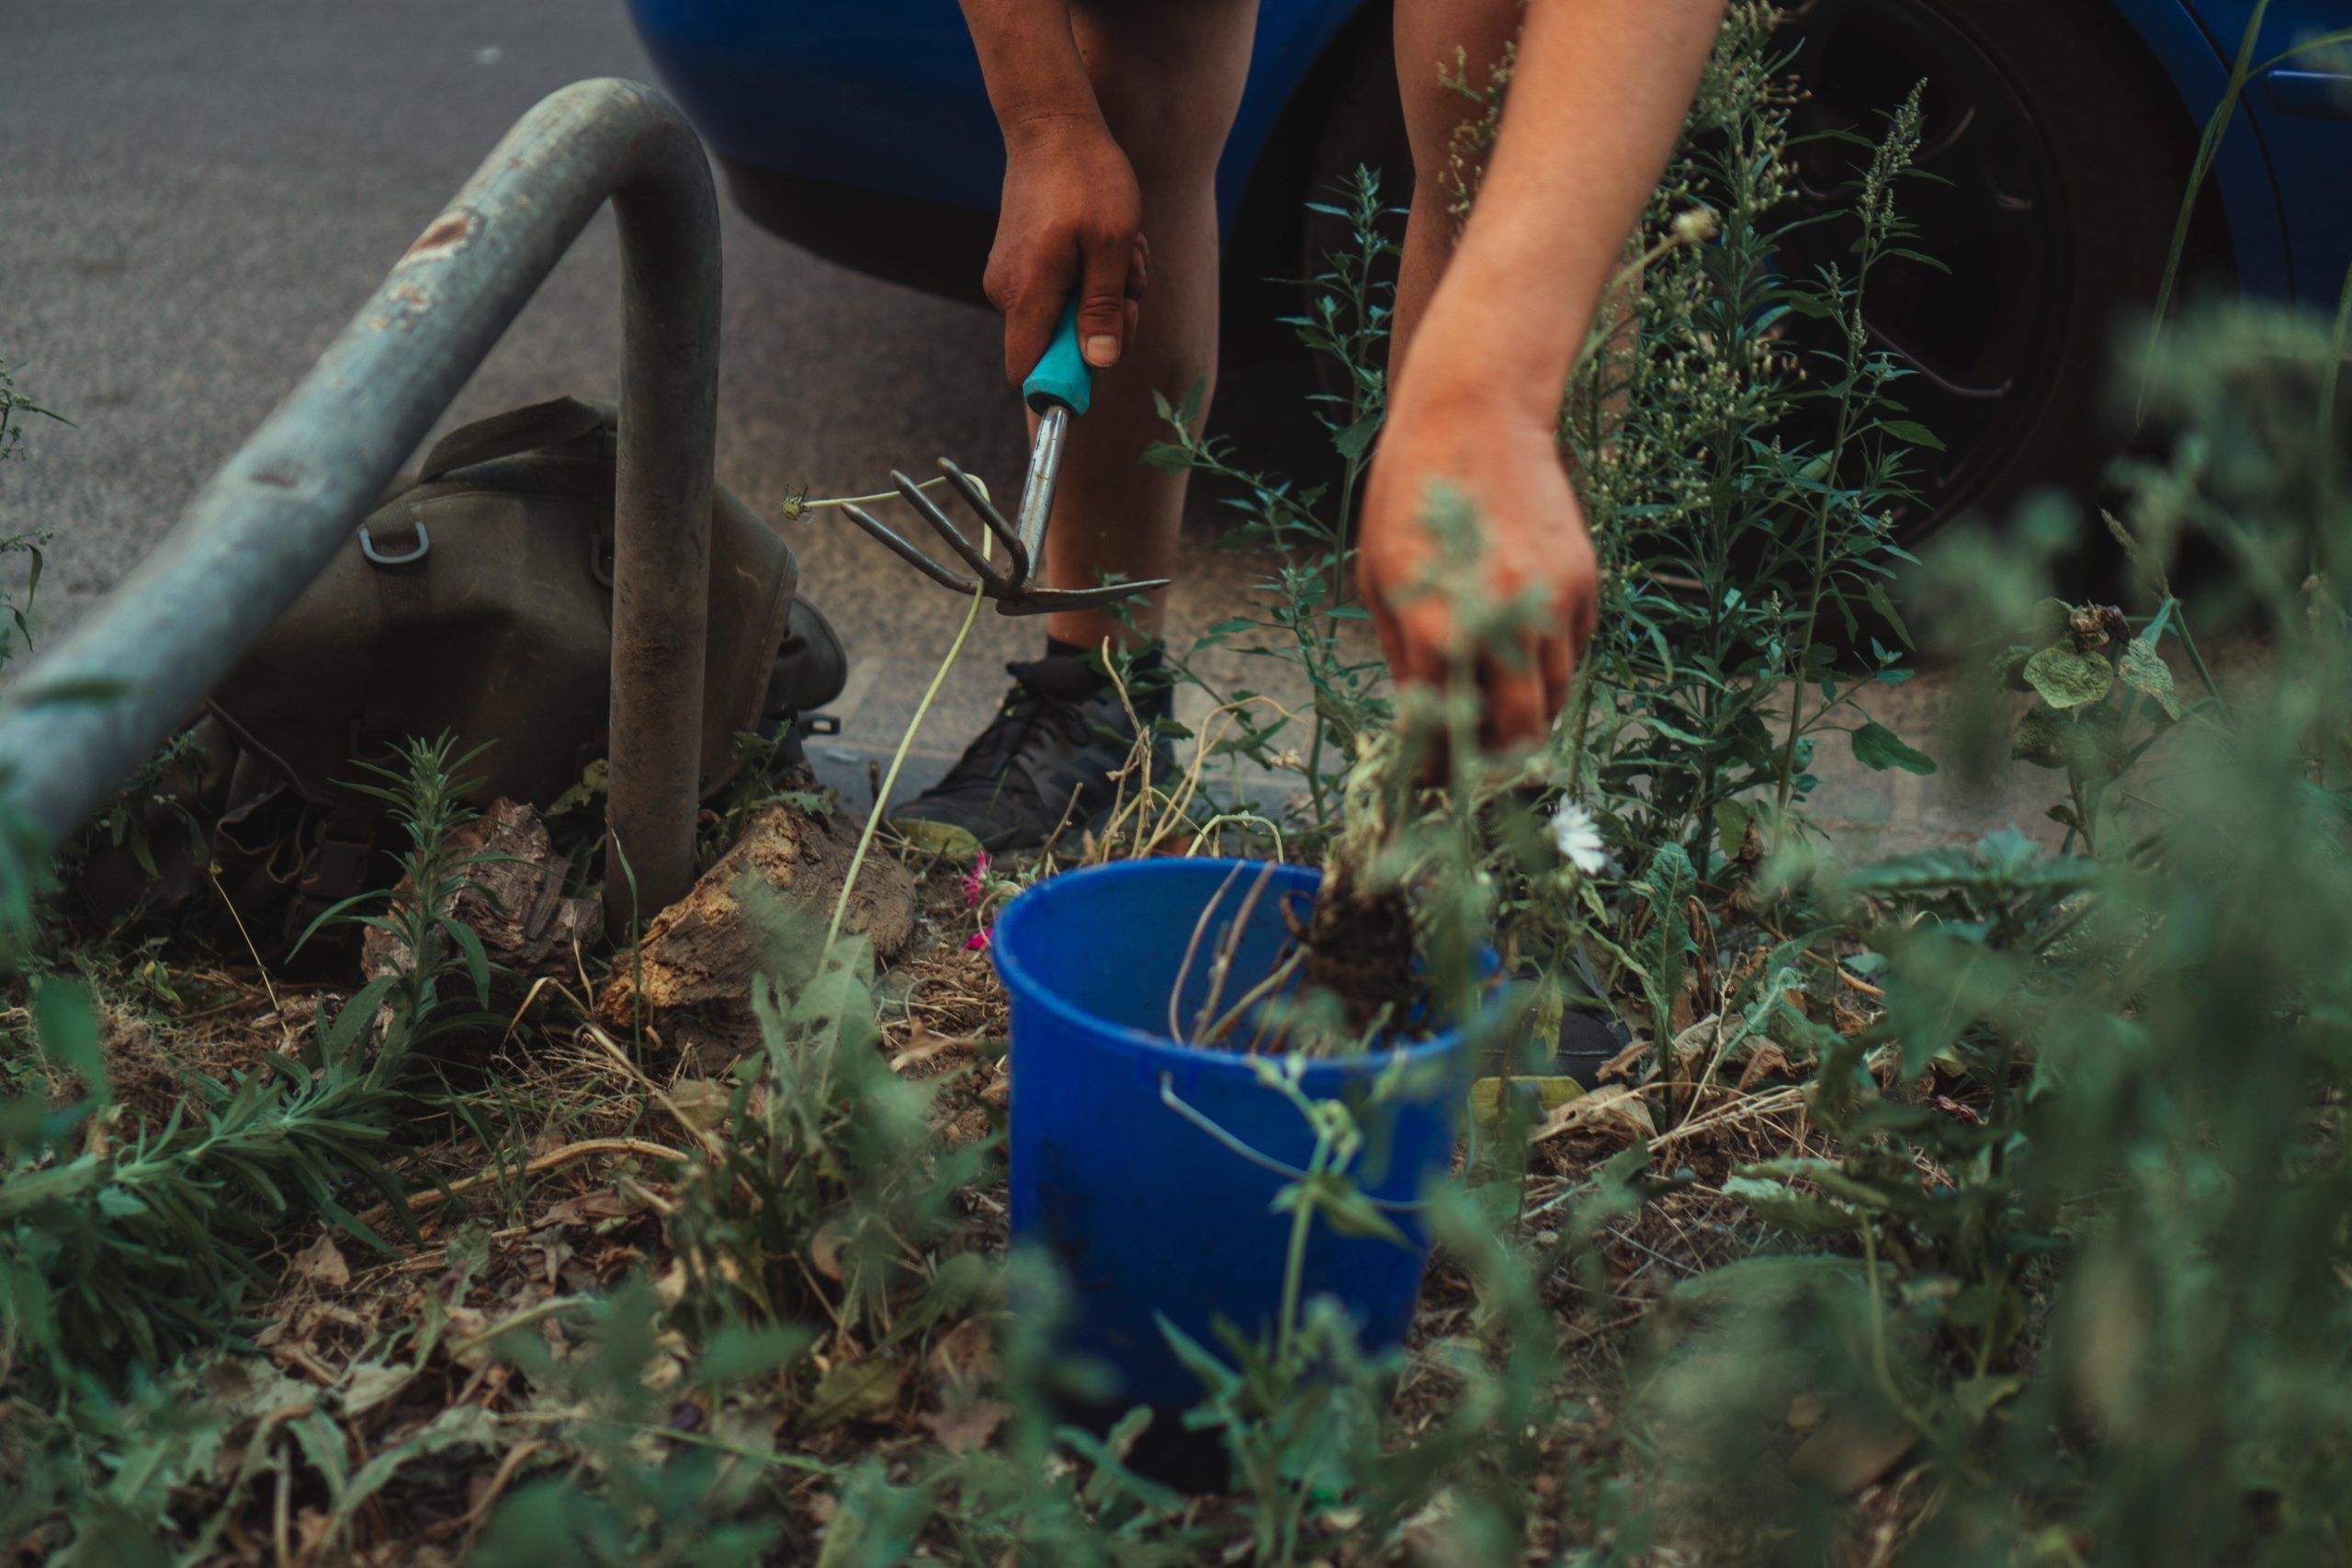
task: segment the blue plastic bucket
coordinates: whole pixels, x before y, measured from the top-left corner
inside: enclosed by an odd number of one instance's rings
[[[1203,1389],[1170,1349],[1155,1314],[1223,1356],[1211,1325],[1221,1317],[1254,1337],[1271,1335],[1278,1314],[1291,1219],[1270,1209],[1286,1177],[1234,1146],[1282,1166],[1304,1168],[1315,1143],[1301,1111],[1282,1093],[1261,1084],[1250,1059],[1237,1051],[1181,1046],[1169,1037],[1169,998],[1204,908],[1220,902],[1189,969],[1178,1015],[1189,1025],[1203,998],[1215,935],[1238,914],[1262,863],[1155,858],[1073,871],[1030,887],[1011,903],[995,924],[991,952],[1011,999],[1010,1223],[1013,1238],[1043,1244],[1068,1275],[1075,1311],[1060,1348],[1106,1362],[1122,1382],[1114,1407],[1147,1404],[1170,1414],[1197,1404]],[[1418,1209],[1430,1179],[1450,1168],[1471,1057],[1457,1030],[1398,1052],[1314,1061],[1301,1083],[1307,1096],[1355,1104],[1367,1143],[1352,1174],[1413,1242],[1341,1237],[1318,1222],[1306,1249],[1303,1299],[1329,1294],[1350,1309],[1367,1349],[1400,1345],[1412,1320],[1429,1248]],[[1272,971],[1321,880],[1311,868],[1275,866],[1240,935],[1224,996],[1237,998]],[[1401,1088],[1374,1106],[1374,1082],[1402,1055],[1408,1066]]]

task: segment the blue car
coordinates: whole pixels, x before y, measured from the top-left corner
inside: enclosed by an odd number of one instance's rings
[[[1800,129],[1872,127],[1916,81],[1930,83],[1922,166],[1944,177],[1907,186],[1905,206],[1949,276],[1917,268],[1868,301],[1876,338],[1917,371],[1904,400],[1949,446],[1926,478],[1922,523],[2046,483],[2088,484],[2113,444],[2100,416],[2113,322],[2155,296],[2199,135],[2220,98],[2256,0],[1797,0],[1788,18],[1805,98]],[[665,82],[710,144],[741,209],[773,232],[859,270],[976,300],[1002,170],[1001,149],[972,47],[952,0],[630,0],[633,18]],[[1262,0],[1249,87],[1220,169],[1230,325],[1291,308],[1263,280],[1304,276],[1320,245],[1302,204],[1362,163],[1384,169],[1400,200],[1410,172],[1395,87],[1386,6],[1376,0]],[[2305,54],[2274,66],[2251,85],[2221,150],[2191,231],[2189,278],[2332,309],[2352,264],[2352,78]],[[2256,61],[2352,21],[2352,0],[2272,0]],[[1802,199],[1826,209],[1838,204],[1845,175],[1826,141],[1819,164],[1801,164]]]

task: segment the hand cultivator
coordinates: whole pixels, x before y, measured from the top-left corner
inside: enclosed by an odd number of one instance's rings
[[[1023,385],[1024,399],[1038,419],[1015,525],[1009,524],[978,484],[948,457],[938,460],[946,480],[1006,551],[1006,564],[1001,567],[903,472],[892,471],[897,490],[974,573],[968,577],[930,556],[855,504],[844,509],[859,526],[934,581],[962,594],[981,593],[996,601],[1001,615],[1025,615],[1108,604],[1169,585],[1166,579],[1114,583],[1082,589],[1056,590],[1035,585],[1042,569],[1042,551],[1070,419],[1088,411],[1092,375],[1079,350],[1074,301],[1065,307],[1053,342]]]

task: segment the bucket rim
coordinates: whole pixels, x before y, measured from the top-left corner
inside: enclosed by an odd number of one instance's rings
[[[1113,1021],[1074,1004],[1023,966],[1018,958],[1020,928],[1051,899],[1053,888],[1075,879],[1099,881],[1123,876],[1166,874],[1175,868],[1226,873],[1270,865],[1310,893],[1319,887],[1323,875],[1318,868],[1248,858],[1162,856],[1075,868],[1023,889],[997,918],[989,952],[1007,992],[1109,1043],[1142,1055],[1170,1057],[1188,1065],[1223,1066],[1248,1073],[1253,1056],[1246,1052],[1186,1043],[1163,1033]],[[1352,1055],[1307,1057],[1311,1068],[1351,1072],[1385,1067],[1401,1058],[1408,1062],[1437,1062],[1465,1048],[1471,1025],[1457,1023],[1429,1040]],[[1271,1056],[1277,1060],[1295,1053]]]

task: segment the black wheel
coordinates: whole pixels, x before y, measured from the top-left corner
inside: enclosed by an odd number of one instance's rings
[[[1913,247],[1945,263],[1949,274],[1896,261],[1873,278],[1865,310],[1875,342],[1912,369],[1894,394],[1948,448],[1919,453],[1918,500],[1904,522],[1913,540],[1970,509],[2002,515],[2020,494],[2044,485],[2090,491],[2120,439],[2106,414],[2114,329],[2154,300],[2184,182],[2193,129],[2136,37],[2102,0],[1796,0],[1789,11],[1794,72],[1805,94],[1792,131],[1852,130],[1875,139],[1913,84],[1927,81],[1925,137],[1917,165],[1942,180],[1906,180],[1898,200],[1919,231]],[[1363,163],[1384,170],[1383,193],[1399,203],[1410,198],[1411,171],[1385,25],[1366,28],[1329,58],[1304,177],[1290,180],[1294,213]],[[1856,148],[1823,141],[1801,151],[1795,216],[1827,220],[1802,230],[1782,264],[1807,274],[1831,259],[1848,265]],[[1341,237],[1335,220],[1307,213],[1294,242],[1304,263]],[[2196,261],[2227,264],[2201,226]]]
[[[1875,139],[1915,83],[1927,82],[1922,144],[1914,166],[1938,178],[1904,181],[1896,205],[1918,230],[1914,247],[1945,264],[1948,273],[1894,260],[1873,276],[1863,310],[1873,342],[1913,371],[1893,389],[1912,418],[1937,434],[1948,450],[1918,452],[1920,500],[1905,525],[1914,539],[1966,510],[1999,515],[2025,491],[2049,485],[2089,492],[2120,441],[2108,412],[2114,332],[2154,300],[2185,178],[2183,111],[2168,98],[2138,41],[2106,6],[2081,0],[1802,0],[1791,9],[1802,101],[1793,131],[1850,130]],[[1800,209],[1827,220],[1800,231],[1785,265],[1807,272],[1834,260],[1849,266],[1858,148],[1815,140],[1796,153]]]

